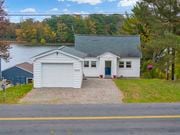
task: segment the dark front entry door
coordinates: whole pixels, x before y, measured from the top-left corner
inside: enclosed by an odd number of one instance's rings
[[[111,74],[111,61],[105,61],[105,74],[106,76],[110,76]]]

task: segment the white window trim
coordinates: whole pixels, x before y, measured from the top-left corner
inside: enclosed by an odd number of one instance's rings
[[[132,63],[132,61],[126,61],[126,63],[126,67],[127,69],[131,69],[132,67]],[[127,62],[131,62],[130,63],[130,65],[131,67],[128,67],[127,68],[127,64],[128,66],[129,64],[128,65]]]
[[[28,84],[28,80],[31,79],[32,79],[32,83],[33,82],[33,78],[29,77],[27,78],[26,79],[26,84]]]
[[[90,62],[91,68],[98,68],[97,67],[97,61],[92,61]],[[95,67],[92,66],[92,62],[95,62],[96,66],[95,64]]]
[[[84,68],[88,68],[90,67],[90,61],[86,60],[84,62],[84,66],[83,64]],[[88,66],[87,67],[85,66],[85,62],[88,62]]]
[[[125,67],[125,61],[119,61],[119,65],[117,66],[121,69],[124,69]],[[123,62],[123,67],[120,67],[120,62]]]

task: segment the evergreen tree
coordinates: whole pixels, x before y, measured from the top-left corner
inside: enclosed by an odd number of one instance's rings
[[[169,78],[169,72],[171,69],[171,76],[172,80],[174,80],[175,68],[175,63],[177,58],[179,54],[179,50],[180,44],[179,40],[178,31],[180,23],[178,14],[180,10],[178,0],[165,0],[161,1],[147,0],[143,0],[137,4],[132,11],[133,11],[133,15],[129,17],[128,15],[127,19],[126,19],[122,28],[126,33],[135,34],[140,34],[142,43],[141,47],[143,54],[144,62],[151,60],[159,67],[156,67],[162,70],[163,71],[167,70],[166,71],[167,77],[168,80]],[[165,66],[166,64],[166,69],[162,68],[164,64]],[[170,69],[170,65],[172,65],[171,67]]]

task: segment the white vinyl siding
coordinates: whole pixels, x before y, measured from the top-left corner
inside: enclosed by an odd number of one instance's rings
[[[41,63],[36,61],[33,63],[33,70],[34,84],[35,89],[36,88],[40,88],[41,86]]]
[[[132,65],[131,61],[126,61],[126,68],[131,68],[132,67],[131,63]]]
[[[83,72],[86,77],[98,77],[99,75],[99,60],[96,58],[85,58],[84,62],[87,61],[89,62],[89,67],[83,67]],[[95,62],[96,63],[96,67],[92,67],[92,62]]]
[[[140,58],[122,58],[118,61],[124,61],[125,65],[124,64],[124,68],[119,68],[118,66],[118,77],[140,77]]]
[[[34,86],[35,88],[39,88],[43,87],[43,80],[42,76],[43,68],[42,64],[65,64],[69,65],[69,64],[73,65],[73,67],[67,71],[64,69],[62,74],[69,71],[70,74],[68,75],[70,79],[71,74],[72,75],[71,79],[72,77],[73,85],[71,82],[69,86],[75,88],[81,88],[83,76],[83,74],[87,77],[98,77],[102,74],[104,78],[105,76],[105,61],[111,61],[111,76],[124,77],[140,77],[140,58],[120,58],[110,53],[106,53],[96,58],[85,58],[82,62],[78,59],[66,55],[61,53],[54,53],[49,55],[48,55],[38,59],[34,61]],[[84,67],[84,62],[88,60],[89,66],[88,67]],[[120,68],[120,61],[121,62],[124,62],[124,68]],[[48,72],[54,72],[52,71],[54,70],[50,71]],[[96,66],[95,68],[95,64],[96,62]],[[130,67],[132,68],[127,68]]]
[[[125,61],[119,61],[119,68],[124,68],[125,67],[124,62]]]
[[[82,65],[82,61],[79,60],[70,56],[63,54],[59,52],[60,53],[56,53],[50,54],[46,56],[41,57],[34,61],[34,86],[35,88],[39,88],[43,87],[43,64],[68,64],[66,65],[71,64],[73,65],[72,77],[73,81],[73,86],[69,86],[75,88],[81,88],[83,76]],[[53,70],[49,72],[55,72]],[[67,72],[69,71],[65,71],[63,72]],[[71,72],[70,70],[69,72]],[[54,74],[56,73],[52,73]]]

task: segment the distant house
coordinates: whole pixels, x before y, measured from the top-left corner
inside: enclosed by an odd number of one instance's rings
[[[116,78],[115,77],[140,77],[140,63],[141,53],[138,46],[140,45],[140,36],[97,36],[79,35],[75,35],[75,47],[67,47],[63,46],[57,49],[42,53],[38,55],[33,58],[34,70],[34,88],[49,87],[67,87],[80,88],[82,84],[83,76],[84,75],[87,77]]]
[[[3,78],[8,80],[9,81],[14,85],[19,84],[23,84],[32,83],[33,77],[33,64],[32,64],[25,62],[26,63],[22,63],[7,69],[3,71],[2,72],[2,76]]]

